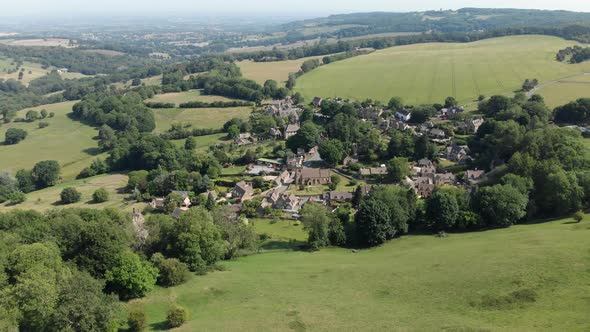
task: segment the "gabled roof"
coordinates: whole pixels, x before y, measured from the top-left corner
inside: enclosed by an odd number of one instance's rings
[[[295,124],[290,124],[286,127],[285,131],[288,132],[295,132],[299,131],[300,127],[299,125]]]

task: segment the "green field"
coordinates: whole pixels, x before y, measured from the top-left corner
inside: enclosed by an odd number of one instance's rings
[[[588,312],[590,305],[590,217],[576,225],[569,219],[530,225],[521,225],[506,229],[450,235],[446,238],[424,235],[405,236],[380,247],[355,254],[346,249],[325,249],[318,252],[277,252],[255,255],[224,263],[228,270],[194,278],[180,287],[155,290],[144,301],[151,330],[157,330],[164,326],[166,308],[172,303],[178,303],[190,309],[190,320],[178,331],[263,331],[433,331],[438,330],[461,331],[575,331],[590,330]],[[265,225],[261,231],[269,233],[268,226],[281,233],[281,224]],[[282,234],[289,234],[294,230],[287,228]],[[290,237],[303,238],[302,232]]]
[[[304,61],[312,59],[320,59],[324,57],[318,56],[316,57],[310,57],[293,60],[284,61],[266,62],[242,61],[238,63],[242,73],[245,78],[251,79],[263,85],[265,81],[271,79],[284,84],[288,80],[289,74],[299,71],[301,66]]]
[[[552,108],[563,105],[579,98],[590,98],[590,75],[586,75],[584,76],[563,80],[542,88],[538,91],[545,99],[547,105]]]
[[[319,68],[299,78],[295,90],[301,92],[308,101],[315,96],[360,99],[369,98],[386,101],[393,96],[401,96],[407,104],[440,103],[448,96],[453,96],[463,103],[471,102],[481,94],[489,95],[510,93],[518,89],[526,78],[536,78],[542,83],[590,71],[590,62],[579,64],[562,63],[555,60],[555,55],[558,50],[577,43],[554,37],[542,36],[513,36],[485,40],[471,43],[432,43],[395,47],[337,62]]]
[[[227,98],[220,96],[206,95],[202,95],[201,90],[192,90],[190,91],[181,92],[177,93],[169,93],[156,95],[154,98],[146,100],[146,102],[153,102],[174,103],[178,104],[185,103],[193,101],[210,102],[219,101],[232,101],[236,99]]]
[[[134,207],[141,211],[145,207],[145,203],[138,203],[133,200],[128,200],[129,195],[123,191],[128,182],[128,176],[121,174],[114,174],[110,175],[101,175],[86,179],[67,182],[48,188],[27,194],[27,201],[21,204],[13,206],[7,203],[0,204],[0,209],[24,209],[29,210],[44,211],[56,208],[69,207],[96,208],[104,208],[109,207],[127,211],[132,211]],[[83,195],[80,202],[64,206],[60,202],[60,193],[66,187],[74,187]],[[92,195],[98,188],[105,188],[109,193],[109,201],[98,204],[92,203]]]
[[[252,107],[236,107],[234,108],[212,108],[182,109],[178,108],[172,109],[153,109],[156,121],[156,127],[155,132],[160,133],[169,129],[173,123],[187,123],[191,124],[193,128],[208,128],[217,129],[222,128],[225,123],[234,117],[247,119],[252,111]]]
[[[21,67],[25,69],[23,79],[20,81],[27,86],[30,81],[39,78],[45,75],[55,68],[51,67],[43,69],[41,64],[29,62],[25,61]],[[5,80],[12,79],[18,80],[19,73],[20,69],[16,72],[12,73],[7,73],[17,67],[13,63],[13,59],[4,58],[0,58],[0,78]],[[61,75],[63,79],[75,79],[80,78],[91,77],[80,73],[68,72]]]
[[[62,103],[40,106],[31,109],[39,110],[45,109],[49,112],[55,112],[55,117],[28,123],[21,122],[17,123],[3,124],[0,128],[0,141],[4,141],[5,132],[9,128],[18,128],[25,129],[28,133],[26,139],[15,145],[0,145],[0,170],[8,170],[13,174],[21,168],[32,168],[37,161],[48,160],[57,160],[62,167],[62,177],[67,181],[75,178],[83,168],[87,166],[99,156],[97,142],[93,139],[99,131],[89,126],[73,120],[68,117],[75,102],[64,102]],[[48,128],[39,129],[38,124],[42,121],[50,123]],[[17,116],[22,118],[29,109],[18,111]]]

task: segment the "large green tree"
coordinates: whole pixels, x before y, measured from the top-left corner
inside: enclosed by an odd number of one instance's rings
[[[130,251],[124,251],[115,259],[113,267],[106,272],[105,277],[107,284],[107,289],[117,293],[121,299],[130,299],[142,297],[154,288],[158,274],[158,270],[152,266],[149,262],[141,258],[136,254]]]
[[[431,197],[427,202],[426,214],[429,222],[432,223],[432,227],[436,230],[450,230],[454,228],[457,222],[459,215],[459,206],[456,197],[450,192],[446,190],[435,190]]]
[[[516,223],[526,215],[526,209],[528,202],[528,197],[515,188],[510,185],[497,185],[493,186],[481,188],[476,194],[474,200],[476,211],[478,211],[487,225],[497,227],[508,227]]]
[[[343,160],[344,156],[344,148],[342,144],[339,140],[332,139],[322,142],[319,146],[319,152],[322,159],[332,166],[336,166]]]
[[[359,241],[363,244],[371,246],[380,245],[395,235],[395,230],[391,225],[391,216],[390,211],[384,203],[375,199],[370,198],[361,200],[358,211],[355,217],[355,224]]]
[[[38,162],[33,168],[32,171],[33,180],[34,179],[38,188],[43,188],[55,185],[59,181],[60,173],[60,167],[57,161],[50,160]]]

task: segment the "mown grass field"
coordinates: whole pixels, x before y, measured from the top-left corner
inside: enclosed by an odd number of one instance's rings
[[[229,120],[235,117],[244,119],[248,118],[252,111],[252,107],[235,107],[233,108],[208,108],[186,109],[177,108],[171,109],[152,109],[154,113],[156,121],[156,127],[155,132],[160,133],[167,130],[175,123],[186,123],[191,124],[193,128],[209,128],[216,129],[220,128]],[[178,106],[179,104],[194,101],[208,102],[221,101],[232,101],[232,99],[221,96],[202,95],[200,90],[192,90],[184,92],[160,94],[151,99],[145,101],[148,102],[155,102],[174,103]],[[219,140],[219,137],[202,138],[203,142],[197,142],[199,147],[208,146],[213,144]]]
[[[552,108],[566,104],[571,101],[581,98],[590,98],[590,75],[586,75],[577,77],[560,81],[542,88],[537,92],[544,97],[547,105]]]
[[[283,86],[288,79],[289,73],[298,72],[303,62],[312,59],[320,59],[324,56],[319,56],[317,57],[310,57],[293,60],[270,62],[264,62],[244,61],[238,62],[238,64],[244,77],[255,81],[263,85],[266,80],[273,79]]]
[[[450,235],[446,238],[424,235],[405,236],[380,247],[355,253],[345,249],[324,249],[318,252],[275,252],[255,255],[224,263],[228,270],[192,278],[187,284],[167,289],[158,289],[142,300],[147,311],[150,330],[164,329],[166,310],[171,303],[179,303],[190,310],[189,322],[177,331],[266,331],[430,331],[439,330],[462,331],[580,331],[590,329],[588,314],[590,307],[590,221],[588,217],[581,224],[575,224],[569,219],[482,232]],[[274,226],[273,231],[281,231],[280,224],[262,226],[262,232],[270,232],[266,227]],[[304,234],[298,233],[289,238],[301,238]],[[289,234],[294,230],[288,229],[280,234]]]
[[[121,174],[111,174],[109,175],[101,175],[87,179],[77,180],[61,183],[56,186],[37,191],[27,194],[27,201],[18,205],[0,204],[0,209],[24,209],[29,210],[44,211],[56,208],[69,208],[74,207],[91,208],[95,208],[99,209],[108,207],[131,212],[135,206],[140,212],[146,205],[132,200],[128,200],[129,195],[123,191],[128,182],[128,176]],[[82,194],[82,198],[80,202],[63,206],[60,201],[60,192],[67,187],[74,187]],[[107,190],[109,194],[109,200],[103,203],[97,204],[92,201],[92,195],[98,188],[103,188]]]
[[[31,169],[37,162],[44,160],[55,160],[59,162],[62,168],[61,176],[67,181],[74,179],[84,167],[88,166],[97,157],[105,158],[98,149],[97,143],[94,139],[98,132],[96,129],[69,118],[68,114],[72,113],[72,107],[76,102],[64,102],[56,104],[46,105],[30,108],[39,111],[43,109],[55,113],[55,117],[27,123],[23,122],[4,124],[0,127],[0,142],[4,142],[5,133],[8,128],[20,128],[28,131],[28,136],[22,141],[15,145],[0,145],[0,170],[8,170],[13,174],[21,168]],[[48,127],[39,130],[38,125],[41,121],[50,123]],[[29,109],[18,111],[17,116],[23,118]]]
[[[299,78],[295,89],[303,94],[307,101],[315,96],[360,99],[370,98],[387,102],[392,96],[401,96],[407,104],[440,103],[448,96],[453,96],[463,104],[475,100],[480,94],[487,95],[510,93],[520,88],[526,78],[537,78],[541,83],[590,71],[590,62],[579,64],[562,63],[555,60],[555,55],[558,50],[577,43],[550,36],[513,36],[491,39],[470,43],[432,43],[395,47],[323,66]]]
[[[222,96],[202,95],[201,90],[192,90],[190,91],[181,92],[175,93],[168,93],[156,95],[155,97],[145,101],[148,102],[153,102],[174,103],[178,104],[194,101],[208,102],[223,101],[232,101],[236,99],[227,98]]]

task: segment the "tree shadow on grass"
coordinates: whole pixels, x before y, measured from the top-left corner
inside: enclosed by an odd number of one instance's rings
[[[165,331],[170,330],[166,321],[161,321],[163,322],[154,323],[150,325],[150,328],[155,331]]]
[[[91,147],[93,148],[87,148],[83,150],[83,152],[91,156],[96,156],[102,153],[102,150],[100,148],[96,147]]]
[[[293,241],[270,240],[261,245],[260,249],[269,251],[273,250],[294,251],[299,251],[305,249],[305,242]]]

